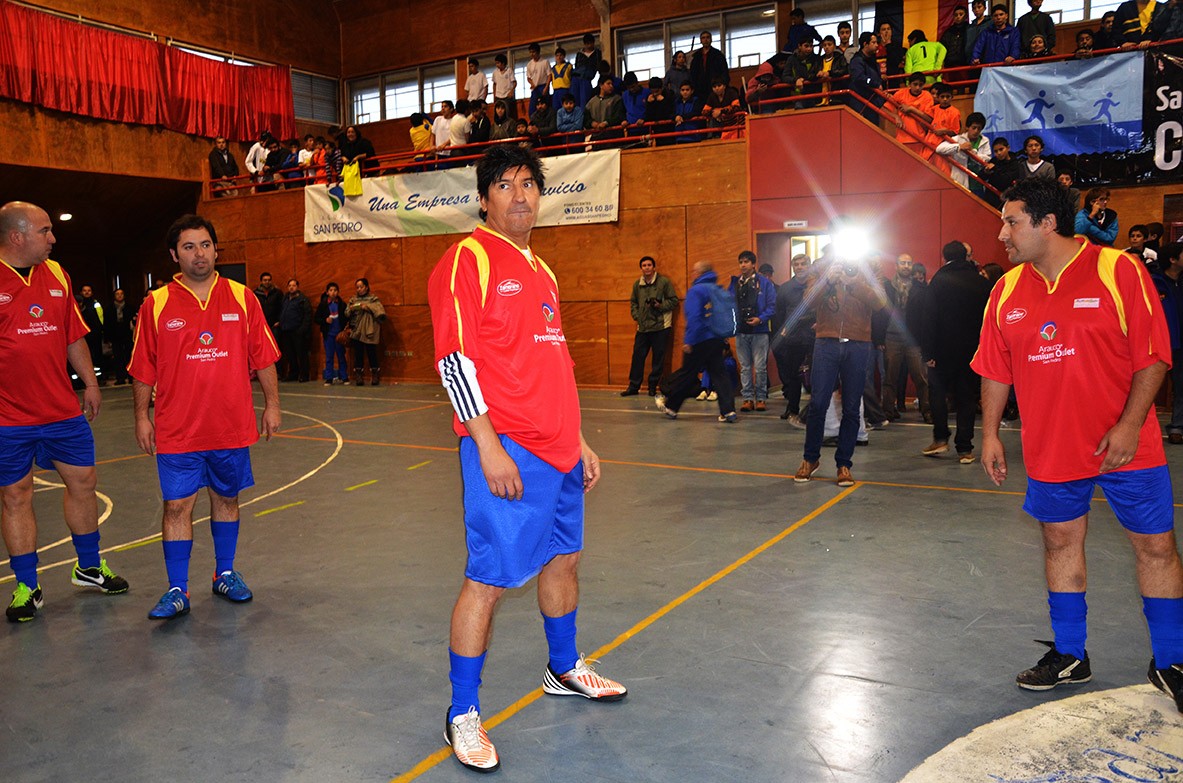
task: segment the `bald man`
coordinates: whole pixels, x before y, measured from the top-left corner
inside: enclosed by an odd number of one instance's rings
[[[33,466],[56,470],[65,484],[64,513],[77,555],[72,574],[73,584],[111,594],[127,592],[129,583],[111,571],[100,557],[94,440],[89,423],[99,412],[101,397],[86,341],[87,329],[76,304],[69,276],[49,255],[55,242],[51,221],[45,210],[26,202],[11,202],[0,208],[0,365],[21,370],[8,372],[0,390],[0,527],[17,585],[5,616],[12,623],[32,621],[44,603],[37,573],[37,530],[33,507]],[[85,383],[81,408],[67,373],[65,359]]]

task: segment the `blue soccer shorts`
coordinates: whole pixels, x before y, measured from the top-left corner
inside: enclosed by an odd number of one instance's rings
[[[477,448],[470,437],[461,438],[460,458],[464,492],[464,516],[468,556],[465,576],[479,583],[508,588],[519,587],[537,575],[550,560],[558,555],[575,553],[583,548],[584,491],[582,462],[564,474],[506,436],[499,436],[503,447],[516,464],[522,481],[523,495],[521,500],[507,500],[491,494],[481,467]]]
[[[193,495],[206,486],[223,498],[234,498],[244,489],[254,486],[254,482],[248,446],[236,449],[211,450],[172,454],[157,454],[157,464],[163,499],[167,501],[183,499]]]
[[[1168,469],[1166,465],[1147,469],[1110,472],[1087,478],[1066,482],[1042,482],[1029,478],[1023,510],[1042,523],[1064,522],[1078,518],[1089,512],[1091,499],[1095,488],[1099,485],[1122,526],[1132,532],[1142,534],[1156,534],[1172,531],[1174,514],[1172,486]]]
[[[44,425],[0,427],[0,486],[9,486],[18,482],[30,472],[34,464],[43,469],[54,469],[55,462],[78,467],[93,467],[95,463],[95,450],[93,433],[84,415],[74,417]]]

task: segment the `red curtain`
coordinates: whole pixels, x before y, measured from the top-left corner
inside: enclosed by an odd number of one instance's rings
[[[282,138],[296,135],[289,68],[278,66],[239,66],[202,57],[146,39],[97,28],[0,1],[0,96],[65,112],[118,122],[155,125],[190,134],[211,137],[221,135],[236,141],[253,140],[263,128]]]

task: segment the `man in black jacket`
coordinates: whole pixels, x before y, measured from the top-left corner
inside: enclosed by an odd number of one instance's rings
[[[283,294],[273,283],[272,275],[267,271],[260,275],[260,285],[253,291],[260,303],[267,323],[278,340],[279,318],[283,300]]]
[[[722,52],[712,46],[712,34],[708,31],[703,31],[700,35],[701,48],[693,52],[690,59],[690,82],[694,88],[696,95],[704,100],[710,97],[712,81],[716,78],[722,79],[724,84],[730,85],[730,77],[729,68]]]
[[[309,343],[312,321],[312,309],[310,301],[300,290],[298,280],[290,279],[287,285],[288,294],[283,297],[279,319],[279,342],[286,367],[285,381],[307,382],[310,376],[309,357]]]
[[[922,352],[928,366],[929,390],[933,420],[933,443],[921,453],[934,457],[947,452],[949,438],[947,392],[952,391],[955,399],[957,422],[955,444],[960,464],[972,464],[975,460],[973,449],[974,422],[979,394],[979,377],[969,365],[978,347],[984,311],[992,288],[968,258],[966,244],[954,240],[941,249],[945,264],[931,279],[922,332]]]
[[[239,172],[237,164],[228,148],[227,140],[223,137],[216,137],[215,145],[209,154],[211,189],[215,197],[232,196],[238,195],[238,191],[225,189],[234,185],[234,178],[238,176]]]

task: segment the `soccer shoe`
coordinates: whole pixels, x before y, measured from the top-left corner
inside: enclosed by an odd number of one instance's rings
[[[710,391],[707,396],[707,401],[717,401],[718,397],[717,393],[714,391]]]
[[[655,397],[655,402],[657,409],[661,412],[668,418],[673,419],[677,419],[678,412],[671,409],[666,406],[666,397],[663,395],[659,395]]]
[[[930,445],[922,450],[922,454],[926,456],[935,457],[948,451],[948,441],[938,441],[934,440]]]
[[[1183,664],[1175,664],[1163,669],[1157,669],[1155,660],[1152,658],[1149,665],[1148,678],[1151,684],[1173,698],[1179,711],[1183,713]]]
[[[213,575],[212,588],[213,594],[224,598],[230,601],[239,603],[251,601],[254,595],[246,585],[239,572],[232,570]]]
[[[793,480],[797,483],[804,483],[810,481],[814,473],[816,473],[820,466],[820,462],[811,462],[804,460],[795,475]]]
[[[76,560],[71,579],[73,585],[96,588],[106,594],[120,594],[128,591],[129,585],[127,581],[114,573],[108,566],[105,559],[100,561],[100,566],[82,570]]]
[[[34,619],[38,611],[43,605],[43,595],[40,587],[30,588],[25,584],[18,582],[10,604],[6,611],[6,616],[9,622],[16,623],[27,622]]]
[[[160,599],[156,605],[148,614],[148,619],[165,620],[170,620],[186,614],[190,611],[189,595],[178,587],[172,587]]]
[[[707,391],[703,390],[697,395],[695,399],[699,401],[706,401],[708,395]]]
[[[849,487],[854,485],[855,481],[852,475],[850,468],[846,467],[838,467],[836,472],[837,486],[842,487]]]
[[[720,423],[736,423],[738,419],[737,415],[734,411],[730,413],[717,416]]]
[[[969,465],[975,463],[977,458],[973,452],[969,452],[959,453],[958,458],[959,464],[964,465]]]
[[[1037,640],[1035,641],[1050,648],[1035,666],[1020,673],[1016,678],[1016,684],[1021,688],[1038,691],[1050,690],[1061,684],[1077,684],[1091,681],[1091,670],[1087,650],[1082,661],[1071,655],[1059,653],[1053,641]]]
[[[577,695],[591,700],[608,702],[622,700],[627,694],[627,688],[619,683],[598,675],[581,654],[574,668],[563,674],[556,674],[548,663],[544,676],[543,689],[546,694],[561,696]]]
[[[474,707],[470,707],[469,711],[446,722],[445,729],[445,740],[451,748],[457,761],[467,768],[482,773],[493,772],[499,768],[499,758],[496,750],[481,723],[480,716]]]

